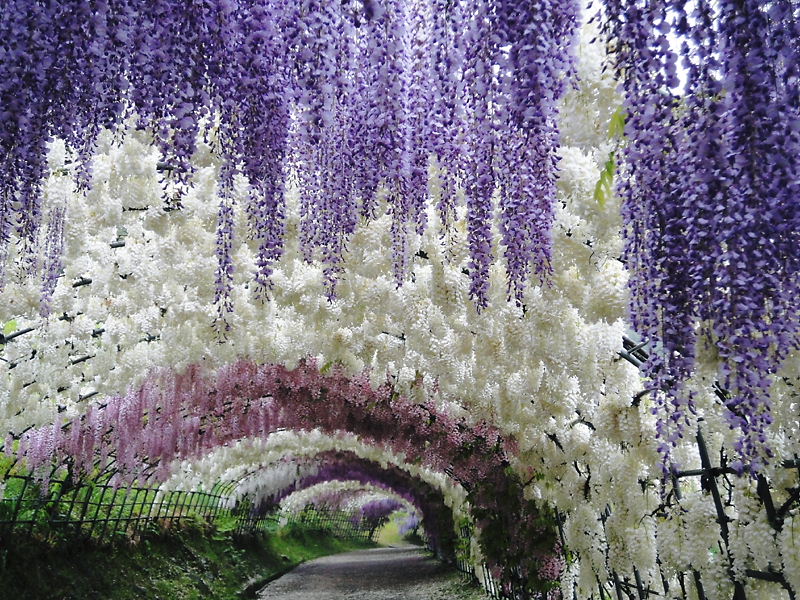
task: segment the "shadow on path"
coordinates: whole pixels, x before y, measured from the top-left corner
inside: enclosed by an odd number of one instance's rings
[[[317,559],[304,564],[263,588],[257,596],[262,600],[281,598],[285,600],[430,600],[437,597],[444,588],[453,581],[453,569],[429,557],[417,546],[405,546],[355,551]]]

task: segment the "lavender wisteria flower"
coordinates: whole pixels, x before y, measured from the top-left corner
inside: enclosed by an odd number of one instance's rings
[[[772,422],[769,392],[773,377],[788,353],[799,346],[798,309],[800,274],[800,118],[796,4],[786,1],[767,3],[662,1],[649,3],[608,0],[605,30],[615,51],[612,59],[625,88],[626,137],[623,172],[617,187],[623,199],[626,241],[625,260],[631,272],[631,312],[634,326],[655,348],[647,367],[655,393],[659,422],[660,449],[666,469],[670,468],[671,450],[683,435],[695,402],[684,384],[694,371],[698,343],[713,347],[721,359],[718,380],[723,389],[730,427],[740,431],[735,467],[757,472],[772,455],[763,431]],[[679,67],[686,80],[681,86]]]
[[[64,231],[65,213],[67,209],[63,206],[56,206],[51,210],[47,231],[45,262],[43,266],[43,278],[40,313],[44,316],[48,316],[50,312],[50,302],[63,268]]]
[[[334,298],[349,240],[362,217],[372,218],[385,209],[392,215],[391,249],[398,286],[406,279],[413,234],[425,229],[430,165],[436,163],[444,178],[439,210],[445,226],[452,221],[458,185],[465,189],[470,217],[472,295],[480,308],[487,303],[488,267],[494,261],[491,232],[493,194],[501,193],[502,233],[510,291],[519,301],[532,273],[548,273],[554,196],[557,104],[572,70],[572,39],[577,28],[575,0],[543,0],[524,7],[499,0],[347,0],[343,2],[267,0],[156,0],[144,4],[130,0],[62,0],[46,3],[11,0],[0,13],[0,269],[7,265],[9,248],[33,273],[43,209],[41,189],[47,145],[55,137],[65,140],[75,160],[74,177],[82,190],[92,187],[92,159],[98,136],[108,129],[121,134],[129,125],[147,131],[162,155],[165,211],[178,209],[194,170],[192,161],[201,135],[225,161],[221,178],[217,260],[218,321],[224,326],[233,307],[229,297],[234,231],[229,217],[235,179],[244,176],[251,189],[246,202],[248,237],[258,251],[253,277],[255,297],[269,297],[273,266],[285,247],[284,190],[290,180],[300,184],[302,217],[299,238],[306,259],[322,261],[328,297]]]

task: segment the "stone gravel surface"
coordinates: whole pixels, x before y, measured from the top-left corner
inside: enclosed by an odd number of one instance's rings
[[[469,588],[451,568],[429,557],[416,546],[405,547],[369,549],[326,557],[307,562],[263,588],[258,595],[258,599],[307,600],[475,600],[486,597],[477,590]]]

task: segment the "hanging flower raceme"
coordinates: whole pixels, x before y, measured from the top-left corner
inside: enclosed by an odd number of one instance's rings
[[[180,209],[182,195],[192,179],[198,136],[204,136],[223,160],[219,197],[217,304],[221,325],[233,309],[229,297],[235,232],[230,217],[234,183],[242,175],[251,186],[246,205],[249,237],[257,250],[254,293],[264,299],[270,291],[272,269],[284,246],[284,188],[290,177],[299,183],[301,198],[300,244],[307,259],[322,260],[327,293],[333,298],[348,242],[361,216],[376,216],[382,197],[393,219],[391,242],[398,285],[405,279],[413,234],[425,228],[429,165],[434,156],[445,177],[440,209],[445,226],[453,219],[456,184],[463,184],[469,203],[473,296],[479,306],[487,304],[488,267],[493,260],[491,232],[493,194],[502,193],[502,231],[511,290],[519,301],[531,272],[546,273],[550,252],[549,229],[553,220],[557,103],[571,70],[571,50],[577,5],[571,0],[544,0],[525,10],[497,0],[399,0],[289,3],[282,0],[156,0],[144,4],[127,0],[62,0],[46,3],[11,0],[0,14],[0,241],[0,264],[18,257],[33,271],[41,221],[50,210],[42,206],[41,182],[47,171],[45,154],[53,137],[64,138],[76,160],[73,176],[84,190],[92,184],[91,161],[98,135],[133,125],[148,132],[162,156],[165,211]]]
[[[280,508],[282,512],[298,513],[310,505],[323,509],[346,512],[350,512],[354,504],[365,495],[371,495],[380,491],[357,482],[343,482],[335,480],[318,484],[299,491],[286,498]]]
[[[646,368],[652,380],[659,417],[660,449],[666,469],[671,465],[671,451],[683,434],[695,404],[684,384],[693,373],[698,344],[714,348],[720,359],[718,382],[728,393],[725,400],[731,428],[739,429],[737,466],[757,472],[772,455],[763,432],[771,422],[769,392],[772,378],[789,352],[798,347],[800,284],[800,203],[800,117],[796,6],[786,0],[767,4],[699,1],[691,5],[680,1],[642,3],[615,0],[606,2],[606,32],[615,50],[613,60],[624,85],[626,120],[623,177],[619,179],[626,238],[625,260],[631,273],[631,313],[635,327],[654,347]],[[686,80],[682,86],[679,67]]]
[[[397,503],[405,513],[416,517],[419,523],[419,517],[416,509],[400,496],[392,491],[380,488],[370,484],[363,484],[357,481],[344,481],[333,480],[316,484],[293,493],[284,499],[279,509],[282,514],[296,514],[301,513],[309,506],[326,511],[333,511],[348,514],[353,525],[359,527],[362,522],[360,515],[361,507],[372,502],[390,500]]]
[[[242,173],[251,184],[247,207],[249,235],[257,244],[255,283],[255,297],[265,298],[271,287],[272,266],[282,255],[284,228],[284,171],[288,148],[289,106],[285,98],[289,77],[285,56],[288,44],[281,18],[283,14],[277,5],[271,9],[256,3],[248,3],[246,10],[240,15],[237,32],[221,31],[218,41],[219,49],[232,57],[212,69],[209,75],[217,95],[213,104],[220,107],[218,140],[227,159],[228,171],[222,179],[221,197],[231,192],[235,174]],[[233,28],[233,20],[230,15],[233,5],[221,9],[220,21]],[[225,236],[225,223],[220,219],[218,236]],[[220,256],[220,265],[228,260],[230,250]]]
[[[497,0],[494,21],[498,39],[497,60],[500,91],[495,103],[499,128],[496,143],[500,143],[498,174],[501,190],[501,230],[509,279],[509,292],[520,302],[531,271],[542,279],[551,269],[551,227],[553,223],[559,137],[557,122],[559,101],[572,77],[574,60],[571,50],[575,40],[579,18],[579,5],[572,0],[521,3],[510,0]]]
[[[371,531],[375,531],[379,527],[387,522],[392,514],[404,508],[404,504],[395,498],[385,498],[372,500],[362,505],[352,520],[356,524],[360,522],[368,527]]]
[[[470,12],[464,40],[463,85],[466,97],[464,178],[468,205],[472,280],[471,295],[479,307],[486,307],[488,270],[492,260],[490,223],[493,210],[492,196],[500,188],[500,229],[508,277],[508,291],[520,303],[532,272],[544,277],[550,270],[556,175],[556,150],[558,146],[557,106],[574,68],[572,50],[578,25],[579,5],[571,0],[531,3],[506,2],[499,0],[483,0]],[[447,213],[445,204],[440,212]]]

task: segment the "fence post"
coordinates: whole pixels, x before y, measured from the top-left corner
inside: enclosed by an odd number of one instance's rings
[[[139,514],[139,518],[137,521],[137,525],[134,531],[134,535],[140,532],[143,527],[146,527],[151,520],[152,510],[156,503],[155,500],[155,491],[147,489],[149,490],[145,490],[144,500],[142,504],[142,510],[147,503],[147,514],[144,516],[144,510]],[[152,501],[149,500],[151,491],[153,491],[153,497]]]
[[[98,538],[98,541],[102,541],[105,536],[109,521],[111,517],[111,512],[114,505],[114,502],[119,491],[118,486],[114,491],[110,502],[108,506],[108,513],[104,522],[103,528]]]
[[[76,534],[81,531],[81,526],[83,525],[88,509],[94,489],[94,486],[84,485],[79,489],[85,492],[80,515],[75,522],[75,528]],[[76,490],[76,497],[78,493]]]
[[[25,493],[27,489],[28,485],[30,481],[30,476],[22,478],[24,482],[20,494],[17,498],[17,502],[15,502],[14,508],[11,520],[11,524],[9,528],[9,532],[13,529],[14,525],[17,521],[17,518],[19,514],[21,505],[24,499]]]

